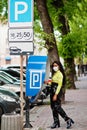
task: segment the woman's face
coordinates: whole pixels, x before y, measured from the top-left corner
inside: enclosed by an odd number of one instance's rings
[[[58,66],[58,64],[56,63],[54,63],[53,66]]]
[[[59,69],[59,67],[57,63],[54,63],[53,65],[53,69],[54,71],[58,71]]]

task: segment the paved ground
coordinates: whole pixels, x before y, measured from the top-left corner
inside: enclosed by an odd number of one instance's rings
[[[65,104],[62,105],[62,106],[66,112],[74,121],[75,122],[71,129],[74,130],[87,130],[87,76],[83,77],[79,77],[75,84],[76,84],[76,85],[78,89],[74,90],[67,90],[66,93],[65,100],[66,100]],[[43,106],[38,106],[34,108],[34,109],[30,111],[30,121],[31,121],[30,123],[32,124],[33,128],[26,128],[23,130],[51,130],[51,128],[50,127],[53,122],[50,106],[48,105],[41,105]],[[61,126],[60,128],[56,128],[55,130],[66,130],[66,123],[60,116],[60,120]]]

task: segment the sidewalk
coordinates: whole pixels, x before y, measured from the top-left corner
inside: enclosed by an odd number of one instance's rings
[[[62,106],[66,112],[68,116],[70,116],[74,121],[75,122],[71,129],[74,130],[86,130],[87,128],[87,77],[82,77],[77,80],[79,81],[76,81],[76,86],[80,89],[72,90],[68,90],[66,91],[65,100],[65,104],[62,105]],[[33,127],[34,128],[25,128],[24,130],[52,130],[50,127],[52,125],[53,121],[50,105],[43,105],[41,106],[37,106],[30,111],[30,121],[32,122],[30,122]],[[61,127],[59,128],[55,128],[55,130],[66,130],[66,123],[60,116],[60,121]]]

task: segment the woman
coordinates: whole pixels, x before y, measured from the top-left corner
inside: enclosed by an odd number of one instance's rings
[[[67,129],[68,129],[73,125],[71,124],[75,122],[69,117],[67,115],[61,106],[61,101],[62,91],[62,87],[65,81],[65,77],[63,68],[60,62],[54,61],[52,65],[52,73],[51,88],[50,95],[51,107],[53,116],[54,122],[51,127],[53,129],[59,127],[60,127],[59,115],[59,113],[61,117],[66,121],[67,125]]]

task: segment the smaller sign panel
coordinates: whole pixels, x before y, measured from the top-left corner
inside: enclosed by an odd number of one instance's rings
[[[33,45],[34,47],[33,42],[20,42],[22,43],[18,42],[9,42],[9,50],[11,55],[20,55],[21,54],[26,55],[26,53],[33,54],[33,47],[34,49]]]
[[[31,42],[29,41],[33,41],[33,29],[23,29],[19,28],[21,29],[11,29],[7,30],[9,31],[8,35],[9,33],[8,39],[9,37],[9,42],[14,42],[17,41],[15,42],[19,41],[17,42],[21,41],[19,42],[24,41],[26,42],[27,41]]]
[[[48,60],[47,56],[30,56],[28,60],[28,63],[26,69],[26,96],[36,96],[39,92],[40,91],[42,86],[43,86],[43,83],[45,79],[46,70],[47,58]]]

